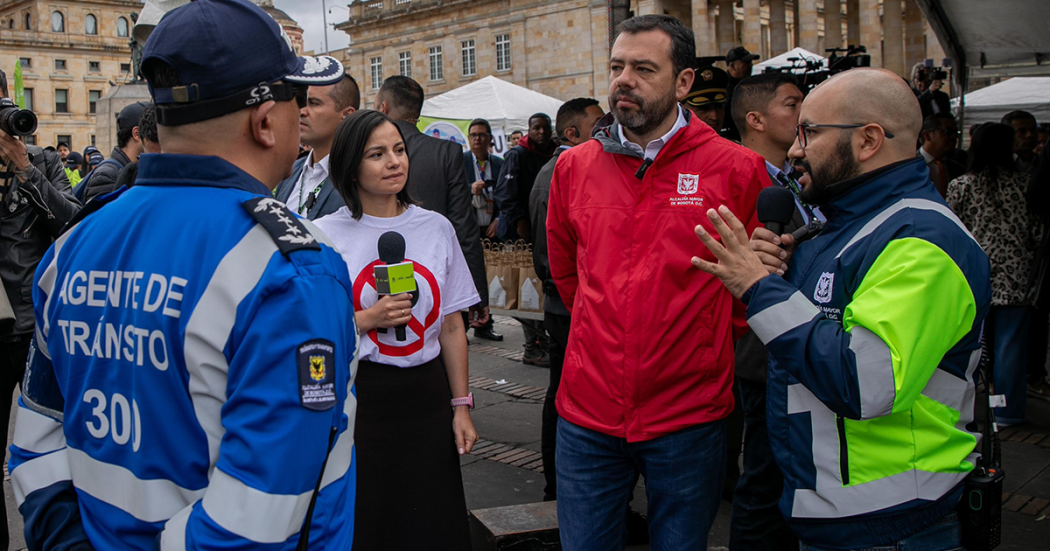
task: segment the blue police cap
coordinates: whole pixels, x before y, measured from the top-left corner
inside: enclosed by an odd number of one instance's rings
[[[142,54],[142,65],[149,76],[151,64],[162,62],[172,67],[177,86],[159,88],[147,78],[151,94],[157,107],[158,124],[172,126],[214,118],[270,100],[291,100],[299,87],[335,84],[343,78],[344,68],[338,60],[329,56],[296,57],[290,40],[275,20],[254,3],[246,0],[196,0],[165,14],[148,39]]]

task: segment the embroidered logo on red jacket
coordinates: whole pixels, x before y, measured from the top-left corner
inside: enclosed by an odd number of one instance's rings
[[[672,195],[669,200],[671,206],[683,206],[702,207],[704,198],[695,196],[699,190],[700,176],[696,174],[679,173],[678,177],[677,190],[678,196]]]

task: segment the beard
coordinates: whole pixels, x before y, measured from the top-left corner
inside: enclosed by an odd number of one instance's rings
[[[628,90],[618,89],[611,94],[609,98],[610,109],[619,123],[625,128],[637,136],[644,136],[659,126],[677,104],[675,91],[672,87],[667,95],[651,101],[645,100]],[[626,99],[639,105],[637,110],[624,110],[617,107],[617,102],[621,99]]]
[[[800,200],[811,205],[822,206],[834,198],[837,194],[830,188],[835,184],[860,175],[861,169],[859,162],[853,155],[851,140],[848,135],[838,142],[828,161],[814,168],[806,159],[792,159],[792,166],[796,168],[801,167],[809,174],[811,182],[809,186],[803,188],[799,195]]]

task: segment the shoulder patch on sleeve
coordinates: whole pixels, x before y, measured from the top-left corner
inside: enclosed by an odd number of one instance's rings
[[[282,254],[287,255],[293,251],[306,249],[313,250],[322,250],[316,239],[293,213],[280,201],[271,197],[258,197],[242,203],[247,212],[270,233]]]
[[[300,344],[296,350],[296,359],[298,374],[300,400],[302,407],[316,411],[322,411],[330,409],[336,404],[337,398],[335,386],[335,346],[332,342],[325,339],[313,339]]]

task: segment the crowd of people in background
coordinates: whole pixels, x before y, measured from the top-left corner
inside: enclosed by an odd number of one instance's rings
[[[1050,158],[1047,129],[1024,111],[1004,113],[1001,122],[959,127],[940,82],[916,66],[909,82],[879,69],[851,69],[805,95],[792,75],[780,71],[751,75],[757,56],[738,46],[725,54],[725,70],[697,59],[691,30],[669,16],[643,16],[625,20],[611,52],[608,114],[597,97],[569,98],[556,113],[535,113],[525,129],[509,129],[506,155],[493,154],[493,125],[481,118],[469,121],[466,146],[422,134],[417,126],[427,91],[409,76],[386,78],[371,110],[363,110],[357,82],[349,73],[297,91],[299,159],[267,171],[266,199],[278,201],[345,261],[336,290],[352,294],[354,312],[339,324],[356,324],[356,398],[343,394],[357,451],[353,543],[364,549],[469,549],[460,460],[479,438],[470,417],[466,336],[501,341],[490,314],[482,241],[530,243],[544,295],[544,320],[519,319],[524,335],[523,363],[551,370],[541,418],[545,500],[557,500],[562,543],[568,550],[613,549],[627,541],[651,541],[652,549],[703,549],[722,496],[733,503],[730,549],[823,549],[845,541],[860,548],[917,538],[943,543],[930,527],[956,521],[961,462],[971,454],[973,438],[953,421],[918,428],[943,434],[944,448],[925,451],[943,464],[922,496],[896,491],[865,500],[849,492],[849,476],[890,486],[894,477],[872,472],[859,418],[904,424],[897,416],[930,406],[916,397],[934,375],[911,357],[944,356],[940,369],[973,384],[969,363],[983,316],[995,390],[1007,399],[995,412],[1000,426],[1026,422],[1026,399],[1050,400],[1046,369],[1050,308]],[[127,188],[164,185],[157,167],[174,135],[181,153],[202,154],[178,125],[157,115],[174,104],[159,100],[129,104],[116,115],[117,144],[107,158],[92,145],[77,153],[66,142],[40,149],[0,133],[0,157],[20,188],[5,187],[4,204],[21,222],[0,225],[0,238],[14,253],[0,252],[0,275],[15,314],[0,341],[0,423],[6,427],[12,392],[21,379],[34,330],[33,273],[64,227],[104,207],[148,198]],[[935,299],[950,291],[967,297],[960,308],[914,305],[915,320],[939,311],[944,329],[919,344],[881,327],[910,323],[875,298],[892,267],[858,255],[853,243],[866,237],[882,261],[924,271],[944,285]],[[399,261],[410,258],[427,273],[430,289],[382,295],[371,275],[390,231],[403,236]],[[925,214],[894,229],[924,244],[909,252],[881,225],[853,237],[850,225],[899,200],[922,202]],[[781,236],[760,229],[756,212],[759,192],[770,186],[789,189],[795,205]],[[787,234],[828,219],[841,222],[823,236],[842,250],[832,261],[795,244]],[[856,364],[883,365],[913,388],[889,392]],[[857,444],[849,460],[815,452],[828,436],[848,434]],[[919,469],[892,451],[915,443],[890,429],[883,449],[892,468]],[[295,132],[272,138],[257,120],[245,138],[260,155]],[[153,90],[181,85],[156,61],[144,70]],[[842,349],[856,354],[855,364],[814,366],[792,358],[844,356]],[[641,475],[648,498],[647,520],[627,507]],[[812,410],[812,432],[803,443],[787,415]],[[39,542],[51,530],[36,517],[27,526],[27,540]],[[928,399],[951,409],[960,398],[944,391]],[[393,336],[407,326],[419,345],[400,345]],[[321,382],[325,355],[313,355],[310,374]],[[250,176],[216,157],[209,169]],[[956,269],[913,262],[916,250]],[[847,311],[843,278],[858,277]],[[987,282],[972,238],[989,259]],[[770,327],[767,313],[776,310],[784,327]],[[894,290],[913,298],[920,282]],[[824,383],[816,373],[826,367],[836,383]],[[8,97],[6,77],[0,71],[0,96]],[[18,489],[22,501],[38,487]]]

